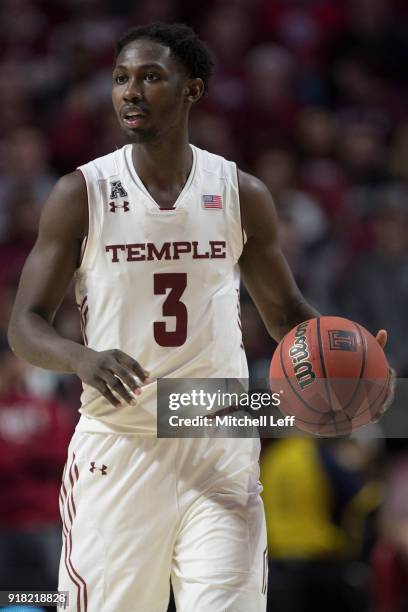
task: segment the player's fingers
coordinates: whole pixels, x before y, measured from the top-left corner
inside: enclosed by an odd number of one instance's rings
[[[126,384],[133,393],[140,394],[140,386],[137,382],[134,377],[129,371],[128,369],[117,363],[116,362],[112,368],[111,367],[111,372],[116,376],[118,376],[121,381]]]
[[[120,405],[120,401],[114,396],[107,385],[104,380],[100,379],[96,379],[93,385],[101,394],[111,404],[115,407],[119,406]]]
[[[142,367],[138,362],[124,352],[119,350],[115,350],[114,353],[115,358],[124,366],[132,372],[136,374],[139,379],[144,382],[149,382],[148,378],[150,373]]]
[[[110,391],[115,393],[115,394],[120,396],[125,402],[129,403],[134,400],[134,396],[128,392],[121,380],[115,375],[109,372],[105,372],[101,377],[108,386]]]
[[[382,329],[380,330],[379,330],[376,336],[376,339],[377,341],[383,349],[385,348],[387,341],[387,339],[388,335],[386,330]]]

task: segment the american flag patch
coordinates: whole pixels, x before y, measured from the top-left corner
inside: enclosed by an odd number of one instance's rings
[[[218,195],[202,195],[202,208],[207,209],[222,209],[223,207],[223,203],[222,196]]]

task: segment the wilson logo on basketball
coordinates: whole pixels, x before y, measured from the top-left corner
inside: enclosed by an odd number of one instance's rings
[[[294,373],[298,383],[302,390],[313,382],[316,377],[310,359],[306,336],[307,322],[298,325],[295,334],[295,342],[289,351],[293,366]]]

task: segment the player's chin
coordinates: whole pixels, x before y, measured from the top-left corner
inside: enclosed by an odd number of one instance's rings
[[[142,143],[151,141],[154,137],[156,133],[154,129],[143,127],[128,128],[130,127],[122,127],[129,142],[136,143]]]

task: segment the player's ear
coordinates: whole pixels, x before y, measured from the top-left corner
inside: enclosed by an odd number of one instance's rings
[[[197,78],[193,79],[189,79],[186,84],[185,91],[185,99],[191,103],[195,103],[201,98],[204,93],[204,84],[202,78]]]

